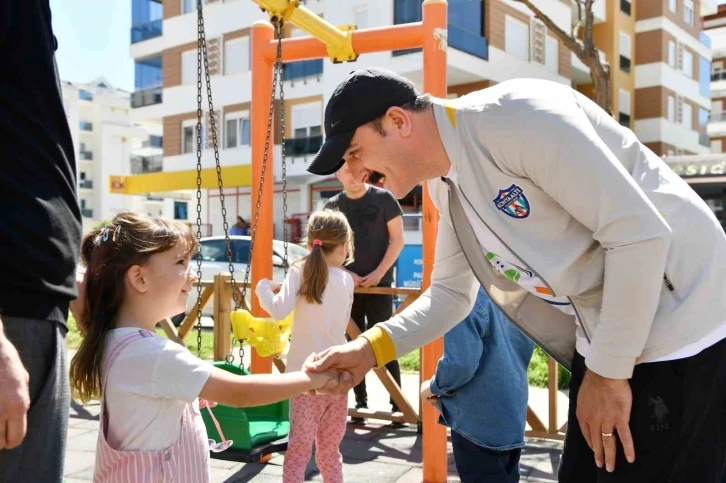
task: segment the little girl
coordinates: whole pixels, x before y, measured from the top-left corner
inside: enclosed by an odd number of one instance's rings
[[[82,260],[86,266],[84,307],[80,312],[79,326],[84,334],[83,342],[71,363],[70,374],[74,396],[85,402],[94,397],[101,398],[101,425],[97,445],[94,482],[174,482],[203,483],[209,481],[209,445],[197,398],[243,407],[267,404],[283,400],[304,392],[336,385],[337,381],[332,374],[321,375],[297,371],[279,375],[236,376],[200,360],[182,346],[156,334],[154,328],[158,321],[184,311],[195,278],[189,261],[199,245],[190,228],[181,223],[134,213],[121,213],[115,217],[110,227],[88,233],[82,243]]]
[[[256,287],[256,293],[262,307],[275,319],[283,319],[294,309],[291,344],[288,355],[286,372],[300,371],[305,362],[306,356],[346,342],[345,335],[353,301],[354,284],[352,276],[340,267],[353,261],[352,231],[344,215],[340,212],[327,210],[314,213],[309,218],[307,230],[307,246],[311,253],[293,266],[281,287],[268,280],[261,280]],[[291,398],[289,442],[284,461],[283,483],[303,483],[305,470],[311,455],[313,441],[316,445],[316,462],[325,483],[343,483],[342,457],[338,447],[345,433],[347,417],[347,395],[319,395],[301,394]]]

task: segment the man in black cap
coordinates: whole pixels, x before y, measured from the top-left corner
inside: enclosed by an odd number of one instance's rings
[[[316,174],[332,174],[345,162],[357,180],[384,180],[384,186],[399,198],[425,180],[440,214],[431,287],[403,312],[365,332],[358,340],[323,351],[309,367],[314,372],[333,368],[350,374],[357,383],[366,372],[439,337],[471,311],[478,282],[514,324],[572,372],[568,430],[559,475],[559,482],[719,482],[726,458],[726,411],[726,298],[722,297],[726,272],[726,236],[709,207],[663,161],[587,97],[565,85],[530,78],[507,81],[452,101],[419,94],[408,80],[382,68],[354,71],[334,91],[325,110],[326,142],[308,170]]]
[[[0,234],[0,265],[4,271],[0,282],[0,483],[35,482],[58,482],[62,480],[70,399],[66,358],[66,322],[70,301],[76,297],[75,269],[80,250],[81,218],[76,192],[76,169],[73,145],[65,113],[54,57],[57,44],[51,28],[51,14],[48,0],[0,1],[0,90],[0,186],[3,228]]]

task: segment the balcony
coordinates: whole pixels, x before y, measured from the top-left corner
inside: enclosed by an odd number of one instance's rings
[[[137,108],[154,105],[162,103],[162,86],[158,86],[142,90],[138,90],[133,93],[131,97],[131,108]]]
[[[323,141],[323,136],[311,136],[313,137],[299,138],[291,138],[285,140],[286,148],[286,155],[294,157],[300,157],[317,153],[321,148]]]
[[[314,59],[316,60],[311,60],[285,63],[283,71],[283,79],[284,81],[322,75],[323,71],[323,59]]]
[[[488,46],[487,39],[483,35],[483,27],[482,23],[484,8],[484,1],[480,0],[473,1],[469,0],[449,0],[449,8],[448,37],[447,41],[449,46],[461,51],[487,60],[488,56]],[[394,0],[394,24],[401,24],[422,21],[422,0]],[[418,48],[392,52],[394,56],[403,55],[422,50]]]
[[[159,172],[163,171],[163,156],[158,155],[156,156],[151,156],[147,157],[135,156],[131,158],[131,174],[139,174]]]
[[[162,19],[157,19],[144,24],[132,26],[131,31],[131,44],[137,43],[143,41],[153,38],[158,37],[162,35]]]
[[[87,131],[89,132],[93,131],[93,125],[91,122],[81,121],[79,124],[79,129],[83,131]]]
[[[699,135],[699,143],[703,146],[710,147],[710,137],[708,133],[704,132],[700,132]]]
[[[93,210],[91,209],[85,208],[81,208],[81,211],[82,217],[87,218],[93,218]]]
[[[79,154],[79,158],[82,160],[88,161],[92,161],[93,159],[93,153],[90,151],[80,151]]]
[[[726,80],[726,71],[721,71],[719,72],[713,72],[711,75],[711,81],[715,81]]]
[[[93,189],[93,181],[91,180],[80,180],[78,186],[79,184],[79,188],[86,189]]]

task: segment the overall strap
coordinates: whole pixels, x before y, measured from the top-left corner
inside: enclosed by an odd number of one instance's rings
[[[123,350],[131,343],[139,339],[153,337],[153,334],[146,330],[140,329],[137,331],[125,336],[114,345],[108,353],[105,359],[103,367],[102,388],[101,386],[102,397],[104,397],[106,381],[112,365]]]

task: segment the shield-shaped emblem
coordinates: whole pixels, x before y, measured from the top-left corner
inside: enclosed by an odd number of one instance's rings
[[[498,210],[511,217],[517,219],[523,219],[528,217],[530,213],[530,204],[522,188],[515,184],[513,184],[509,187],[499,191],[498,196],[493,200]]]

